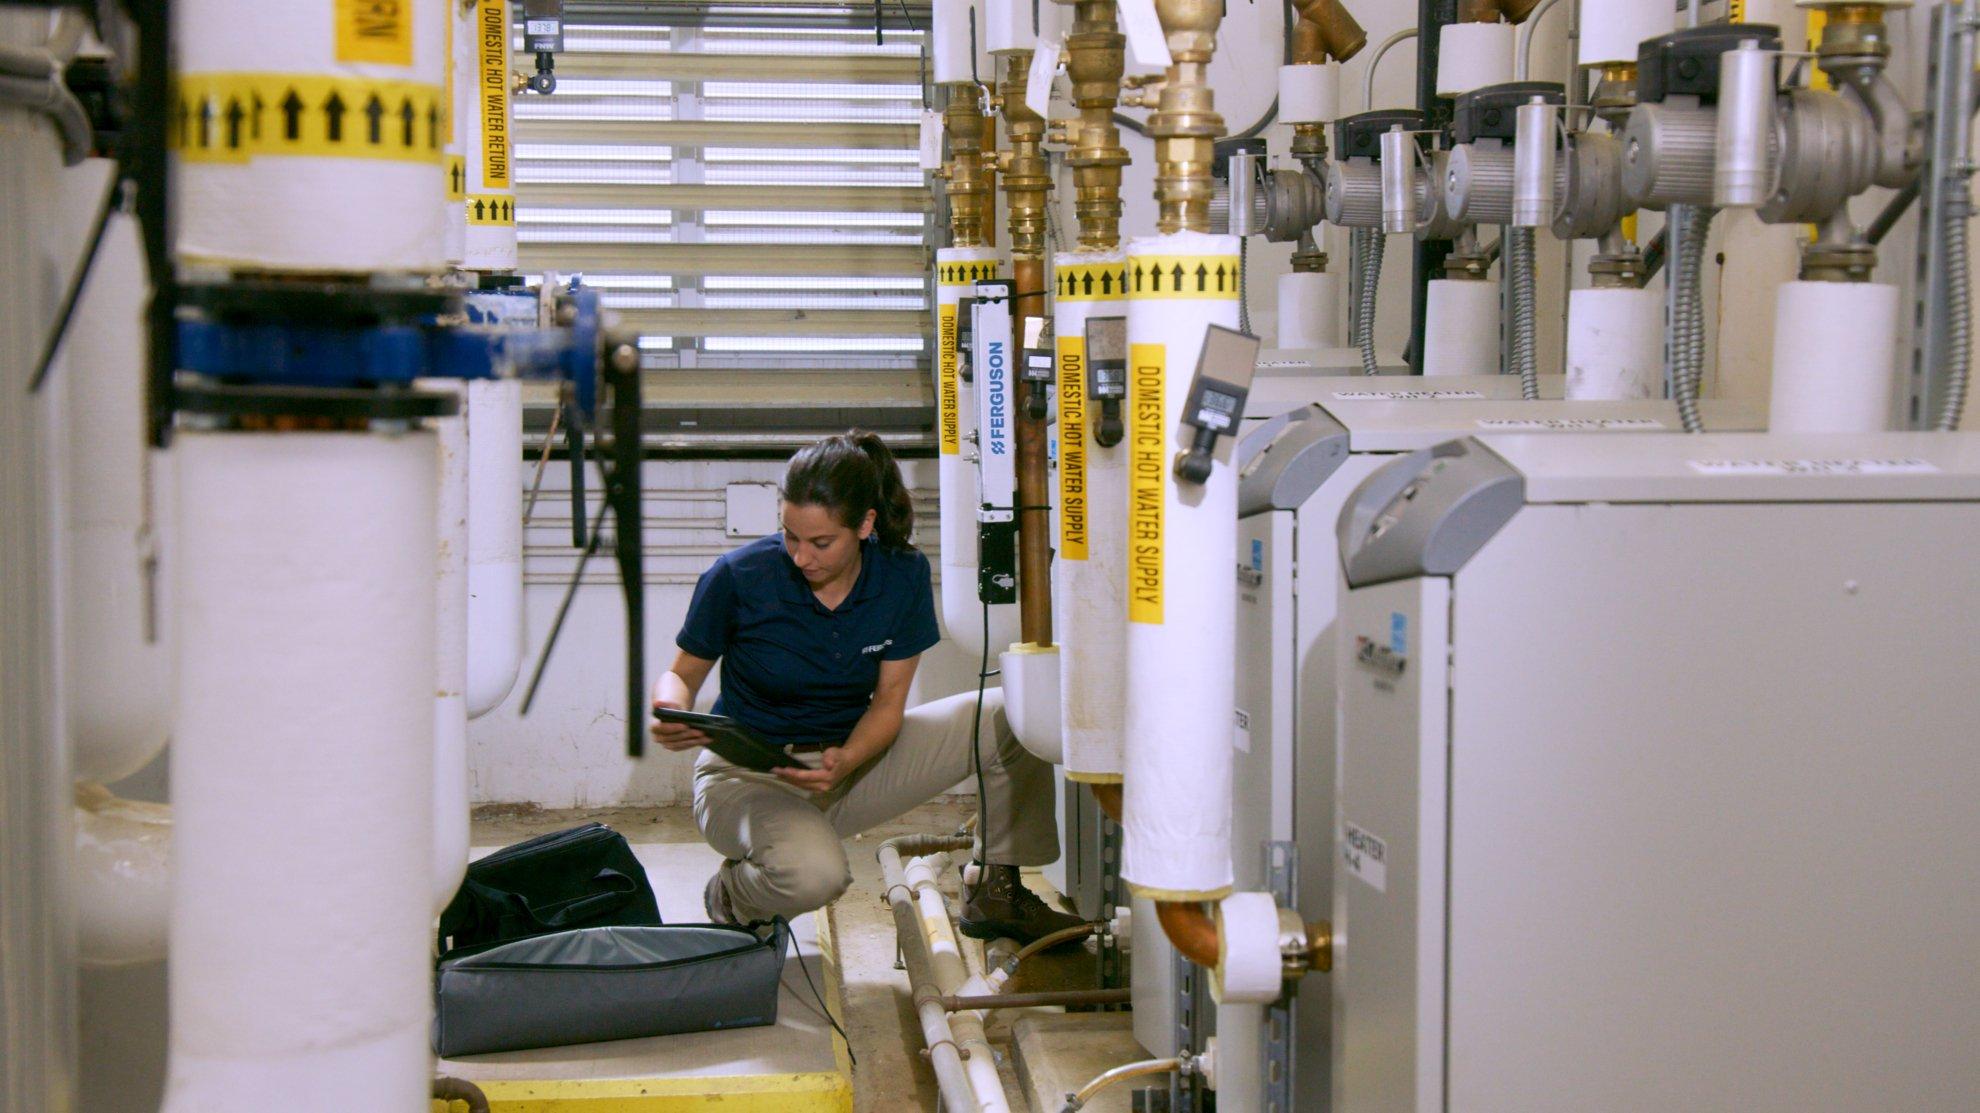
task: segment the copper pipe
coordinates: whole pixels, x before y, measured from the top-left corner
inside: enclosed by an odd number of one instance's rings
[[[1355,56],[1367,44],[1366,32],[1339,0],[1294,0],[1300,16],[1299,25],[1295,27],[1295,62],[1299,61],[1300,35],[1304,26],[1310,24],[1313,30],[1307,34],[1317,36],[1319,46],[1327,58],[1343,62]]]
[[[1024,1008],[1058,1006],[1097,1006],[1125,1004],[1131,1002],[1131,990],[1122,989],[1085,989],[968,996],[956,995],[939,997],[938,1001],[945,1010],[952,1012],[968,1010]]]
[[[1110,819],[1117,823],[1122,822],[1124,789],[1121,783],[1094,783],[1089,785],[1092,794],[1101,811]]]
[[[1045,414],[1036,414],[1022,401],[1015,410],[1017,524],[1019,532],[1019,571],[1020,635],[1023,642],[1044,648],[1053,645],[1053,622],[1050,567],[1052,554],[1049,459],[1049,433]],[[1012,316],[1013,338],[1012,352],[1021,350],[1028,321],[1042,316],[1045,302],[1045,264],[1042,257],[1018,255],[1013,259],[1015,284]]]
[[[1213,969],[1218,965],[1220,953],[1219,928],[1201,901],[1157,901],[1156,906],[1158,920],[1169,941],[1185,958],[1207,969]]]

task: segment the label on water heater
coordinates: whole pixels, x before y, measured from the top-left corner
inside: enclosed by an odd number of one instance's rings
[[[1379,892],[1386,892],[1386,846],[1382,840],[1353,824],[1344,822],[1341,845],[1341,862],[1350,873]]]
[[[1591,431],[1639,431],[1662,430],[1668,428],[1663,422],[1651,419],[1480,419],[1476,423],[1479,428],[1495,431],[1537,431],[1560,432]]]
[[[1827,459],[1725,460],[1692,460],[1687,463],[1695,471],[1705,475],[1724,476],[1820,476],[1938,474],[1941,469],[1926,460],[1911,458],[1874,459],[1851,458]]]
[[[1332,396],[1335,400],[1352,401],[1396,401],[1481,400],[1485,397],[1481,392],[1473,390],[1384,390],[1380,391],[1335,391]]]

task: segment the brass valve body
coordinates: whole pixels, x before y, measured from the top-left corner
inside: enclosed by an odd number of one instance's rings
[[[1010,51],[1005,57],[1005,73],[998,93],[1009,147],[999,155],[999,167],[1004,176],[1003,187],[1006,199],[1013,257],[1042,259],[1045,252],[1047,209],[1052,180],[1045,153],[1046,121],[1026,105],[1024,95],[1033,51]]]
[[[1130,161],[1113,118],[1125,65],[1125,36],[1117,30],[1115,0],[1077,0],[1073,26],[1066,38],[1067,69],[1079,118],[1068,126],[1071,148],[1065,162],[1073,169],[1079,250],[1099,252],[1117,250],[1120,239],[1122,169]]]
[[[991,243],[990,226],[994,209],[994,170],[986,153],[986,117],[979,111],[975,86],[957,85],[944,114],[944,125],[952,157],[940,173],[947,183],[954,247],[987,247]]]
[[[1155,144],[1157,166],[1155,194],[1158,205],[1158,230],[1166,235],[1181,231],[1210,232],[1210,204],[1214,193],[1212,174],[1214,140],[1225,134],[1225,123],[1214,107],[1214,94],[1207,82],[1207,72],[1222,14],[1222,0],[1158,0],[1157,9],[1172,58],[1155,112],[1150,116],[1147,129]]]

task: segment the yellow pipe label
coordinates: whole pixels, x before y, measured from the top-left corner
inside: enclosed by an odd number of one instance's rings
[[[468,224],[480,226],[511,226],[515,224],[514,198],[506,195],[474,195],[464,201]]]
[[[1061,544],[1059,555],[1061,559],[1084,561],[1088,559],[1088,525],[1086,415],[1086,344],[1084,334],[1057,337],[1059,403],[1058,408]]]
[[[480,66],[479,86],[484,150],[480,187],[493,189],[505,189],[511,187],[508,70],[509,28],[507,0],[478,0],[476,16],[479,39],[478,54]]]
[[[377,159],[440,163],[444,138],[443,90],[438,86],[416,82],[264,73],[194,73],[179,77],[167,137],[181,159],[191,162],[245,162],[258,157],[289,156]]]
[[[1131,296],[1138,298],[1175,298],[1225,300],[1238,300],[1238,257],[1234,255],[1181,256],[1135,256],[1126,264]]]
[[[411,66],[413,61],[413,35],[409,0],[335,0],[335,51],[338,62]]]
[[[957,318],[959,306],[952,304],[938,306],[938,436],[940,454],[955,455],[960,452]]]
[[[1130,350],[1129,400],[1130,420],[1129,621],[1154,625],[1163,624],[1164,556],[1164,511],[1167,468],[1164,425],[1166,345],[1160,344],[1133,344]]]
[[[465,179],[466,173],[464,155],[449,155],[445,158],[447,182],[447,197],[449,201],[464,201],[466,197]]]
[[[1127,273],[1125,263],[1060,265],[1055,272],[1055,294],[1060,300],[1095,301],[1122,300],[1127,294]]]
[[[940,264],[938,270],[938,285],[954,287],[970,286],[979,281],[985,281],[997,278],[997,262],[993,260],[967,260]]]

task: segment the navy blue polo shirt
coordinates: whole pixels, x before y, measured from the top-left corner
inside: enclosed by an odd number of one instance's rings
[[[822,605],[786,551],[781,532],[761,538],[718,559],[699,579],[676,643],[687,654],[722,662],[721,691],[713,711],[738,719],[775,743],[843,742],[866,710],[878,685],[880,661],[911,659],[939,641],[928,558],[917,550],[888,550],[869,537],[861,549],[862,570],[846,599],[834,610]]]

